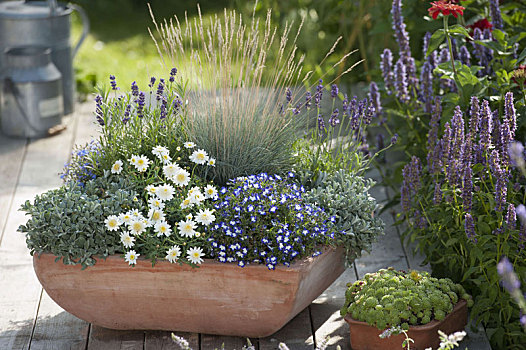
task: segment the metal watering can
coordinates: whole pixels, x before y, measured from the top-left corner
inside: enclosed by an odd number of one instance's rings
[[[51,61],[61,73],[63,94],[64,114],[69,114],[73,112],[75,99],[75,81],[72,61],[82,43],[89,32],[89,21],[84,11],[79,7],[73,4],[67,4],[53,0],[44,1],[14,1],[0,2],[0,72],[9,70],[6,53],[9,49],[17,47],[42,47],[51,49]],[[70,16],[74,9],[80,14],[83,24],[83,31],[79,40],[73,49],[70,42]]]

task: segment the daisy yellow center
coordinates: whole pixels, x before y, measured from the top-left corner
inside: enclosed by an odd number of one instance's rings
[[[153,213],[152,218],[152,219],[156,220],[160,219],[161,215],[160,212],[157,211]]]
[[[139,222],[137,222],[133,224],[133,228],[135,231],[139,231],[142,227],[142,224]]]
[[[190,202],[191,201],[187,199],[186,198],[183,202],[184,205],[188,205]]]
[[[180,181],[184,181],[185,177],[185,175],[183,174],[178,174],[177,176],[177,180]]]
[[[136,256],[135,258],[135,255],[131,254],[130,256],[130,260],[135,260]]]
[[[138,165],[144,165],[144,160],[142,159],[140,159],[137,161]]]
[[[161,226],[160,229],[161,232],[166,232],[167,228],[165,226]]]
[[[110,220],[108,224],[110,227],[116,227],[117,225],[117,221],[115,220]]]
[[[192,255],[194,258],[198,258],[200,256],[199,252],[193,252]]]
[[[212,189],[210,189],[206,192],[210,195],[212,195],[214,192],[214,190]]]
[[[115,170],[119,170],[120,169],[120,165],[118,164],[114,164],[113,169]]]
[[[190,224],[186,224],[185,226],[185,230],[191,230],[192,228],[192,226]]]
[[[200,153],[198,154],[197,155],[197,159],[202,160],[204,160],[205,157],[204,154]]]

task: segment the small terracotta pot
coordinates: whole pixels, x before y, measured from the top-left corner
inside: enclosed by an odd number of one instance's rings
[[[344,251],[340,248],[327,250],[319,256],[295,262],[290,267],[280,266],[270,272],[266,266],[254,264],[241,268],[234,264],[225,264],[212,260],[206,260],[198,268],[161,261],[153,267],[150,260],[138,260],[135,267],[131,267],[119,256],[110,256],[105,260],[99,259],[96,264],[84,270],[78,265],[65,265],[52,254],[35,255],[33,261],[35,272],[45,290],[54,301],[68,312],[88,322],[111,329],[137,329],[181,331],[249,337],[264,337],[275,333],[307,306],[341,275],[344,270]]]
[[[467,323],[467,302],[462,299],[455,305],[453,310],[441,321],[434,320],[427,324],[419,326],[410,326],[408,336],[415,341],[411,345],[411,350],[423,350],[430,347],[434,349],[438,348],[440,344],[438,329],[447,334],[450,334],[464,329]],[[351,348],[355,350],[402,350],[402,344],[405,339],[404,334],[394,335],[383,339],[378,336],[384,331],[363,322],[357,321],[346,315],[345,320],[349,325]]]

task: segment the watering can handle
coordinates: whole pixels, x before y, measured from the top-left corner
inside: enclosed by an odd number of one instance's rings
[[[90,29],[90,25],[88,17],[83,9],[75,4],[69,3],[68,6],[74,10],[78,12],[81,18],[83,26],[83,28],[81,36],[73,50],[72,54],[72,58],[74,58],[83,42],[88,34]]]

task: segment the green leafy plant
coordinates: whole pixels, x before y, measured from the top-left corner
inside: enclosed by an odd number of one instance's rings
[[[452,311],[456,303],[461,299],[467,300],[469,306],[474,305],[471,296],[467,294],[462,286],[454,283],[449,279],[439,279],[432,277],[426,272],[413,271],[409,273],[388,269],[382,269],[375,273],[365,275],[363,280],[357,281],[350,285],[345,294],[346,300],[341,310],[342,317],[348,314],[354,319],[365,322],[382,330],[386,328],[399,326],[404,330],[408,330],[410,325],[425,325],[434,319],[442,320]]]
[[[346,255],[348,260],[352,261],[361,255],[362,250],[370,251],[372,244],[376,239],[378,235],[383,233],[384,224],[382,220],[374,215],[377,205],[376,201],[368,192],[374,183],[371,179],[365,179],[358,175],[350,173],[345,170],[340,170],[335,173],[326,177],[321,180],[319,185],[306,193],[305,200],[320,206],[326,208],[327,214],[335,217],[335,230],[342,232],[346,232],[346,234],[337,236],[336,244],[346,248]]]

